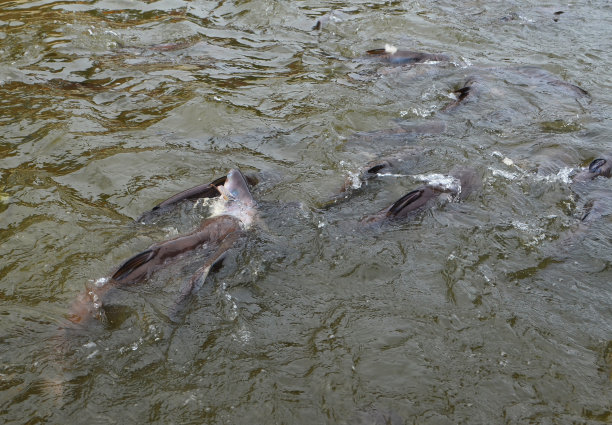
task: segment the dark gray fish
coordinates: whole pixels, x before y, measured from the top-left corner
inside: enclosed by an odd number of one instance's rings
[[[424,208],[443,193],[447,193],[460,199],[464,199],[481,185],[481,178],[472,170],[466,169],[460,169],[451,173],[452,176],[459,180],[459,187],[443,187],[431,184],[416,189],[406,194],[393,203],[392,205],[373,215],[368,216],[361,221],[364,223],[380,223],[385,221],[394,220],[405,219],[410,216],[415,212]]]
[[[587,237],[592,223],[605,217],[612,215],[612,189],[598,189],[592,190],[588,182],[600,176],[609,178],[612,177],[612,156],[609,154],[591,161],[587,169],[577,174],[573,179],[576,186],[574,189],[587,190],[584,197],[586,201],[583,205],[579,223],[575,227],[560,238],[560,253],[567,254],[569,247],[582,240]]]
[[[577,99],[590,98],[588,92],[580,87],[563,80],[546,70],[533,66],[520,66],[507,68],[491,68],[475,69],[473,75],[468,78],[462,86],[452,92],[456,99],[443,107],[441,111],[451,111],[461,105],[483,96],[487,93],[495,95],[491,100],[505,96],[504,85],[513,85],[519,87],[529,87],[533,90],[551,90],[555,93]]]
[[[447,127],[445,122],[441,121],[431,121],[419,123],[409,122],[405,122],[398,121],[398,126],[394,128],[353,133],[347,144],[366,143],[370,143],[387,144],[391,142],[404,142],[410,140],[415,137],[420,135],[439,134],[445,132]]]
[[[603,218],[612,214],[612,190],[598,190],[600,191],[595,191],[589,194],[589,201],[586,202],[583,208],[583,213],[580,222],[587,223]]]
[[[590,96],[588,92],[582,88],[576,85],[563,80],[559,78],[550,72],[536,66],[518,66],[513,68],[509,68],[509,70],[527,79],[520,82],[521,84],[530,83],[536,86],[541,85],[542,83],[556,88],[578,98]]]
[[[220,196],[220,192],[218,188],[226,183],[227,176],[222,176],[209,183],[196,186],[185,190],[172,196],[156,205],[150,210],[144,213],[136,219],[136,222],[143,223],[149,223],[159,216],[169,211],[178,204],[187,201],[193,201],[198,199],[211,198],[215,198]],[[257,185],[259,179],[254,175],[248,174],[243,177],[251,187]]]
[[[451,59],[447,55],[441,54],[434,54],[421,52],[398,50],[390,46],[384,48],[374,49],[365,51],[369,58],[373,58],[383,62],[398,65],[414,64],[428,62],[447,62]]]
[[[108,281],[102,285],[90,288],[75,301],[68,319],[75,324],[83,324],[93,318],[104,320],[104,300],[110,290],[117,287],[132,285],[143,281],[169,262],[178,258],[184,254],[206,246],[212,253],[187,284],[182,288],[177,306],[183,304],[186,298],[200,288],[210,271],[223,260],[227,252],[242,235],[244,230],[252,224],[255,213],[255,202],[252,197],[245,179],[240,170],[231,170],[224,179],[224,185],[215,186],[218,192],[226,201],[222,214],[203,221],[197,230],[192,233],[154,244],[146,250],[135,255],[121,264]],[[171,313],[173,317],[177,311],[176,307]]]
[[[466,81],[461,87],[453,91],[453,95],[455,96],[455,100],[447,105],[441,109],[443,112],[452,110],[464,103],[475,98],[478,90],[478,81],[477,77],[469,77]]]
[[[589,164],[588,169],[578,174],[574,177],[574,181],[578,182],[591,180],[599,176],[607,177],[611,177],[612,173],[612,155],[608,155],[594,160]]]
[[[193,250],[207,243],[218,243],[230,234],[240,229],[240,220],[233,216],[225,214],[204,220],[199,229],[192,233],[152,245],[146,250],[125,261],[111,277],[114,282],[121,285],[133,284],[142,281],[163,265],[167,260]]]
[[[385,175],[394,174],[402,174],[413,173],[415,165],[423,155],[423,149],[419,147],[407,146],[402,149],[393,153],[387,157],[371,161],[355,173],[351,173],[346,179],[342,186],[330,199],[320,206],[320,208],[327,208],[348,200],[352,195],[362,189],[368,181]]]
[[[384,218],[400,219],[408,216],[408,214],[424,206],[432,199],[438,196],[442,191],[430,186],[424,186],[424,187],[414,190],[401,197],[388,208],[384,210]]]

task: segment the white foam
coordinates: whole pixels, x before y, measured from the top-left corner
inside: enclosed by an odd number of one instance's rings
[[[390,44],[385,44],[385,52],[387,53],[394,54],[397,52],[398,48]]]
[[[167,237],[174,236],[178,235],[179,233],[177,228],[173,227],[166,227],[162,229],[166,232]]]
[[[425,182],[430,186],[437,188],[441,190],[449,191],[459,194],[461,191],[461,185],[459,179],[452,176],[445,175],[433,173],[434,174],[425,174],[412,176],[417,180]]]
[[[536,176],[535,179],[539,181],[553,182],[557,182],[557,181],[568,184],[572,182],[571,176],[574,174],[575,169],[568,167],[564,167],[555,174],[552,174],[544,176]]]
[[[350,188],[354,189],[358,189],[362,186],[362,182],[357,173],[352,172],[348,171],[347,179],[350,184]]]
[[[410,175],[403,174],[385,173],[377,173],[376,175],[379,177],[388,177],[399,178],[410,177]]]
[[[472,66],[472,62],[467,58],[462,56],[461,57],[462,62],[463,60],[464,66],[460,66],[463,68],[471,67]]]
[[[251,332],[242,326],[237,332],[232,334],[232,338],[236,341],[238,341],[245,344],[249,342],[251,339]]]
[[[211,217],[221,215],[224,213],[227,206],[227,201],[222,197],[216,197],[218,198],[214,198],[214,200],[210,205],[210,215]]]
[[[412,108],[412,113],[417,116],[423,117],[427,117],[433,114],[433,109],[417,108]]]
[[[109,278],[107,277],[101,277],[103,278],[99,278],[94,281],[94,285],[97,287],[101,287],[103,286],[108,282]]]
[[[508,180],[514,180],[518,178],[519,176],[515,173],[508,172],[503,170],[495,169],[491,167],[489,167],[489,169],[495,177],[496,176],[500,176]]]
[[[525,223],[518,221],[514,220],[516,221],[512,221],[512,225],[516,228],[523,231],[529,231],[529,225],[526,223]]]
[[[520,166],[519,168],[512,159],[503,155],[500,151],[495,151],[491,153],[491,156],[493,156],[501,159],[501,162],[507,166],[512,166],[520,170]]]

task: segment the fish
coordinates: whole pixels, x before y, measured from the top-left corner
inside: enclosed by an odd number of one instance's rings
[[[163,201],[154,206],[151,210],[145,212],[138,217],[135,221],[139,223],[149,223],[159,216],[166,213],[179,204],[186,201],[193,201],[198,199],[215,198],[222,196],[218,188],[226,183],[227,177],[224,175],[208,183],[195,186],[178,193]],[[250,187],[257,185],[259,180],[256,175],[248,174],[243,174],[244,179]]]
[[[574,181],[578,182],[582,182],[591,180],[599,176],[610,178],[612,175],[612,155],[607,155],[600,158],[594,159],[589,165],[587,169],[579,173],[574,177]]]
[[[580,219],[582,223],[589,223],[612,214],[612,190],[599,190],[589,193],[589,199],[583,207],[582,215]]]
[[[428,62],[447,62],[451,59],[447,55],[441,54],[435,54],[404,50],[399,50],[395,47],[390,45],[386,45],[385,48],[379,48],[366,51],[366,54],[371,58],[375,58],[381,61],[395,65],[401,65],[414,64]]]
[[[604,189],[600,190],[591,191],[588,196],[589,198],[583,208],[583,212],[581,218],[581,222],[588,223],[609,215],[612,213],[612,191]],[[587,169],[578,174],[574,178],[574,182],[583,182],[592,180],[599,176],[608,178],[612,177],[612,156],[609,155],[594,159],[589,165]]]
[[[399,121],[395,121],[397,126],[392,128],[359,132],[354,133],[348,141],[348,144],[354,145],[360,142],[365,143],[379,145],[389,145],[403,143],[421,135],[430,135],[444,133],[448,127],[444,121],[434,121],[419,123],[415,123]]]
[[[89,288],[77,297],[71,308],[68,318],[72,324],[85,324],[93,318],[105,322],[104,300],[113,289],[137,284],[146,280],[162,267],[186,253],[205,247],[212,252],[201,267],[196,271],[189,281],[185,282],[180,290],[180,295],[169,315],[171,319],[175,318],[184,302],[201,287],[211,270],[220,265],[229,251],[251,226],[254,220],[256,204],[250,192],[246,179],[238,169],[232,169],[218,186],[212,185],[224,201],[223,212],[219,215],[204,219],[196,230],[191,233],[153,244],[147,249],[131,257],[122,263],[107,280]],[[183,198],[186,191],[169,199]]]
[[[368,223],[380,221],[387,219],[397,219],[406,218],[410,212],[414,211],[423,207],[432,199],[433,199],[443,192],[431,186],[423,186],[423,187],[413,190],[404,195],[396,201],[389,207],[383,210],[377,214],[366,219]]]
[[[369,162],[366,165],[355,172],[349,172],[342,186],[326,201],[321,204],[319,207],[325,209],[347,201],[357,192],[364,188],[370,180],[386,176],[392,176],[396,177],[410,172],[423,155],[424,150],[420,147],[406,146],[401,149],[394,152],[388,156],[379,158]]]
[[[476,97],[476,93],[478,89],[479,85],[479,80],[475,77],[469,77],[466,81],[461,87],[453,91],[454,100],[450,103],[445,106],[441,109],[443,112],[450,111],[464,103]]]
[[[459,169],[452,172],[451,175],[456,181],[450,185],[443,185],[432,183],[422,186],[407,193],[401,197],[388,207],[372,215],[367,216],[360,221],[364,224],[372,224],[405,219],[409,218],[413,213],[424,208],[441,195],[446,193],[458,199],[464,199],[476,189],[481,183],[481,179],[473,170],[467,169]]]

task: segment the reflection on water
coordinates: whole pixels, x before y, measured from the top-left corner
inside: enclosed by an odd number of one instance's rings
[[[324,2],[106,1],[46,1],[5,1],[0,9],[0,300],[2,307],[0,386],[3,416],[8,423],[51,422],[252,423],[605,423],[610,421],[612,212],[610,178],[575,179],[593,160],[611,151],[609,124],[612,7],[604,1],[575,4],[524,2]],[[134,220],[172,194],[225,175],[233,167],[260,178],[253,190],[259,213],[247,236],[187,304],[178,325],[166,315],[184,283],[204,261],[201,251],[158,272],[146,283],[119,288],[106,298],[106,321],[84,329],[61,329],[74,299],[120,263],[154,243],[191,231],[214,210],[210,202],[184,203],[148,225]],[[434,178],[449,178],[456,169],[471,170],[482,183],[470,195],[438,198],[404,219],[367,227],[359,223]],[[436,55],[415,63],[380,60],[365,52],[386,46]]]

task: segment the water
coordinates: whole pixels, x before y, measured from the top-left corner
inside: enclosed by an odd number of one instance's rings
[[[609,179],[571,184],[571,175],[611,148],[610,137],[612,7],[606,2],[438,2],[112,1],[4,1],[0,6],[0,208],[1,416],[6,423],[362,423],[391,416],[398,423],[608,423],[612,418],[610,377],[612,356],[612,234]],[[183,283],[203,260],[200,253],[156,274],[149,282],[119,291],[109,299],[108,322],[65,336],[61,330],[74,299],[126,259],[153,243],[192,230],[215,206],[207,202],[184,206],[148,225],[133,222],[140,214],[172,194],[223,175],[234,166],[261,178],[253,193],[259,208],[258,221],[185,309],[181,323],[170,322],[167,314]],[[371,227],[359,223],[432,177],[448,176],[453,168],[472,168],[483,184],[463,200],[442,198],[403,222]],[[385,46],[448,55],[451,61],[400,67],[365,58],[365,51]],[[345,192],[348,197],[329,205],[346,180],[380,158],[400,166]],[[582,207],[596,196],[605,202],[602,217],[581,226]],[[474,95],[452,109],[453,92],[474,80]]]

